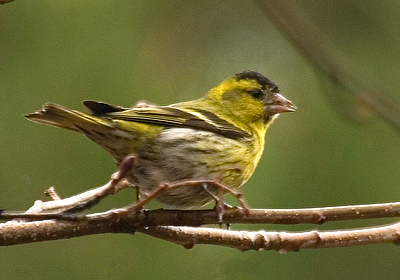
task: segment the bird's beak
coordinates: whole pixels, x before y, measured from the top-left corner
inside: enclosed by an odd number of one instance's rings
[[[296,110],[297,109],[295,105],[289,100],[283,97],[282,95],[278,94],[272,94],[270,98],[269,97],[265,104],[266,111],[267,111],[269,115],[278,114],[286,112],[292,112]]]

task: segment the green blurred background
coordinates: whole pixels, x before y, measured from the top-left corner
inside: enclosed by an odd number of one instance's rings
[[[258,169],[244,189],[246,199],[253,208],[282,208],[315,207],[400,201],[400,134],[372,115],[366,117],[362,124],[350,122],[337,113],[326,97],[343,97],[348,93],[336,87],[324,87],[324,80],[265,16],[252,1],[39,1],[18,0],[0,7],[0,141],[1,174],[0,209],[26,210],[36,199],[45,199],[43,191],[51,185],[64,197],[104,184],[115,169],[109,156],[92,142],[77,134],[28,122],[22,115],[38,110],[44,102],[54,102],[83,111],[82,99],[94,99],[129,107],[142,99],[158,104],[168,104],[197,98],[227,77],[246,69],[258,70],[277,82],[283,95],[293,101],[299,108],[298,112],[281,116],[268,132],[266,149]],[[143,235],[108,234],[56,241],[0,248],[0,274],[2,279],[349,279],[400,279],[400,249],[392,244],[344,248],[308,250],[282,255],[276,252],[243,252],[227,248],[199,245],[190,250]],[[400,1],[360,1],[330,0],[326,1],[296,1],[348,58],[357,73],[374,77],[371,82],[389,87],[388,97],[400,104],[398,69],[400,65]],[[233,225],[233,229],[297,230],[359,227],[396,221],[391,218],[379,221],[366,221],[333,223],[320,226]],[[133,201],[134,193],[127,190],[107,200],[93,210],[99,211],[128,204]]]

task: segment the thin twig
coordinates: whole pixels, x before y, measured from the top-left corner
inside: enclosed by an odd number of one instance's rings
[[[111,181],[105,185],[82,193],[68,198],[61,199],[49,201],[44,202],[40,200],[35,201],[33,206],[25,212],[29,214],[52,213],[60,213],[67,210],[74,209],[87,208],[94,205],[100,201],[101,199],[109,194],[110,186],[111,188],[114,182]]]
[[[11,221],[0,225],[0,246],[4,246],[51,240],[55,240],[102,233],[135,233],[136,231],[172,242],[190,248],[197,244],[207,244],[231,247],[243,250],[276,250],[280,252],[296,251],[307,248],[316,248],[339,247],[370,244],[387,243],[398,244],[400,239],[399,233],[400,227],[399,223],[371,228],[331,231],[286,232],[244,231],[235,231],[219,229],[166,226],[142,226],[141,221],[148,222],[145,212],[129,213],[125,211],[112,210],[106,215],[92,215],[84,219],[72,221],[50,220],[30,222]],[[217,217],[213,217],[217,223]]]
[[[279,27],[287,37],[297,48],[312,64],[318,70],[323,73],[334,82],[341,85],[350,90],[349,93],[356,97],[357,101],[363,104],[375,113],[399,132],[400,132],[400,108],[396,103],[389,100],[386,97],[388,90],[381,86],[372,86],[372,79],[360,76],[360,72],[351,71],[350,63],[350,59],[340,52],[330,39],[317,27],[303,10],[292,1],[276,0],[255,0],[263,13]],[[354,112],[358,110],[351,110]]]
[[[387,242],[396,242],[393,231],[399,229],[395,225],[358,230],[323,232],[324,236],[319,238],[324,239],[317,245],[305,246],[307,237],[314,237],[309,242],[314,243],[315,236],[320,236],[320,232],[289,233],[241,232],[200,228],[189,228],[186,226],[199,226],[203,224],[219,224],[218,214],[213,210],[182,211],[176,210],[154,210],[128,211],[122,208],[100,213],[85,215],[77,215],[73,214],[69,216],[49,213],[1,213],[2,217],[15,220],[0,224],[0,246],[3,246],[68,238],[101,233],[133,233],[138,231],[189,247],[195,244],[213,244],[216,240],[220,240],[218,244],[243,249],[258,249],[294,250],[305,248],[327,247],[334,246],[346,246]],[[226,223],[280,223],[285,224],[310,223],[319,223],[326,221],[391,217],[400,217],[400,202],[395,203],[304,209],[252,209],[246,214],[240,209],[229,209],[225,211],[223,218]],[[274,241],[273,236],[277,239],[290,237],[292,241],[289,245],[281,246]],[[259,243],[260,233],[272,240],[272,244]],[[241,243],[253,244],[255,240],[259,240],[252,247]],[[40,221],[29,221],[25,219],[43,219]],[[213,233],[212,238],[208,238],[210,232]],[[186,233],[178,236],[177,232]],[[185,227],[171,227],[172,225]],[[236,240],[243,240],[238,244]],[[237,236],[231,240],[231,236]],[[368,240],[364,237],[368,235]],[[337,241],[333,241],[335,236]]]
[[[35,201],[34,205],[25,212],[28,214],[55,214],[65,212],[75,213],[91,207],[96,204],[105,197],[116,193],[122,189],[130,186],[129,182],[124,180],[128,175],[134,165],[135,157],[134,155],[126,155],[120,164],[118,171],[111,175],[111,180],[105,185],[62,200],[58,195],[53,187],[49,188],[45,193],[51,197],[52,201],[44,202],[40,200]]]
[[[128,174],[134,163],[135,156],[127,156],[123,161],[118,172],[111,176],[111,181],[103,186],[62,200],[52,188],[50,197],[56,200],[46,202],[36,201],[28,211],[19,213],[0,211],[0,218],[12,220],[0,225],[0,245],[4,246],[43,241],[61,239],[100,233],[132,233],[138,231],[179,244],[189,248],[197,244],[215,244],[247,250],[274,249],[283,252],[297,250],[302,248],[338,246],[350,246],[356,244],[366,244],[398,241],[397,230],[399,225],[394,225],[360,230],[356,229],[347,231],[288,233],[276,232],[268,233],[261,231],[255,233],[187,227],[208,224],[219,224],[222,216],[224,223],[277,223],[286,224],[309,223],[320,224],[327,221],[389,217],[400,216],[400,202],[394,203],[352,206],[302,209],[245,209],[241,208],[227,209],[220,213],[214,210],[180,211],[152,210],[148,211],[136,206],[140,201],[126,207],[105,212],[86,215],[77,214],[78,210],[90,206],[109,194],[113,194],[126,186],[123,179]],[[188,186],[185,184],[178,183],[166,186],[173,188]],[[211,183],[208,181],[195,181],[199,183]],[[195,184],[193,180],[188,183]]]
[[[13,2],[15,0],[0,0],[0,5],[3,5],[7,3]]]
[[[225,223],[260,224],[298,224],[302,223],[317,224],[321,224],[325,222],[348,220],[370,219],[400,217],[400,202],[394,202],[392,203],[343,206],[316,208],[284,209],[249,209],[247,214],[241,208],[225,209],[223,215],[223,219]],[[146,221],[134,221],[140,222],[142,226],[167,225],[179,225],[198,226],[208,224],[218,224],[217,213],[213,210],[160,210],[142,210],[146,217]],[[42,220],[51,219],[68,220],[91,219],[93,220],[106,218],[116,212],[131,212],[125,208],[100,213],[90,214],[81,216],[72,214],[56,213],[37,213],[15,212],[3,211],[0,215],[0,219],[6,220],[15,219]],[[72,200],[81,197],[78,195],[64,200]],[[95,188],[92,192],[97,193]],[[59,209],[57,204],[54,208]],[[46,205],[48,202],[41,202]],[[49,201],[53,204],[55,202]]]
[[[302,249],[357,246],[370,244],[391,243],[398,245],[400,241],[400,223],[390,225],[371,228],[356,229],[340,231],[316,231],[316,230],[301,232],[274,232],[258,231],[254,232],[246,231],[236,231],[206,228],[181,227],[165,226],[138,228],[138,232],[142,233],[181,245],[188,249],[192,248],[195,244],[202,244],[215,245],[236,248],[242,250],[275,250],[281,253],[286,253],[292,251],[298,251]]]

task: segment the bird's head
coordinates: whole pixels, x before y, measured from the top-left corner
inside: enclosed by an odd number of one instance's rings
[[[207,94],[207,98],[211,99],[220,103],[225,112],[229,110],[234,117],[239,121],[251,127],[265,130],[273,120],[281,113],[295,111],[296,109],[292,102],[280,95],[277,84],[260,73],[253,71],[244,71],[234,75],[234,76],[225,80]]]

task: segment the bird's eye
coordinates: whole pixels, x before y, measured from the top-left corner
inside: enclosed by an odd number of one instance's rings
[[[254,99],[258,99],[258,100],[262,99],[264,94],[263,94],[262,90],[258,89],[254,89],[256,90],[251,91],[251,95]]]

